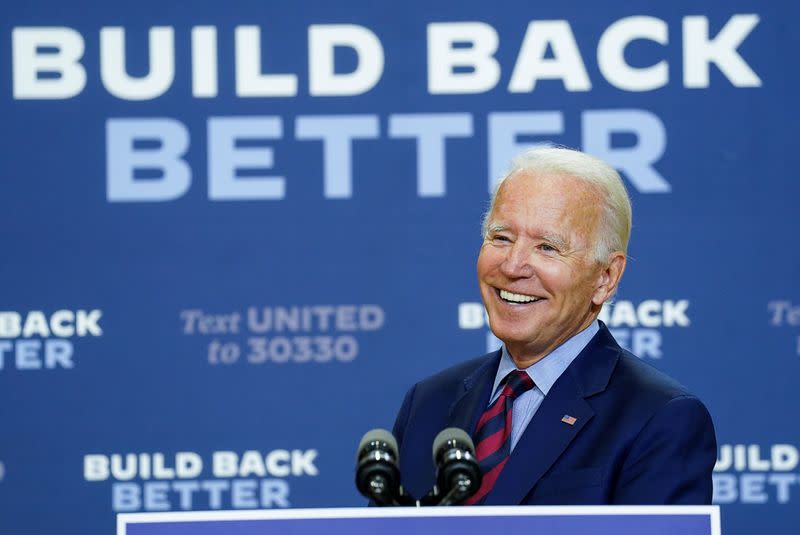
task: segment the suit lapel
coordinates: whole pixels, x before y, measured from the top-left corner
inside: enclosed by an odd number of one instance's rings
[[[493,384],[502,352],[498,350],[483,364],[463,380],[463,390],[453,404],[451,405],[447,427],[457,427],[466,431],[471,437],[473,433],[478,419],[484,410],[491,394],[490,390]]]
[[[585,398],[605,390],[618,357],[619,347],[601,321],[601,329],[555,383],[526,428],[494,486],[484,501],[484,505],[519,504],[538,481],[556,461],[594,415],[594,411]],[[571,426],[561,421],[566,414],[577,419]]]
[[[545,473],[593,416],[594,412],[587,402],[582,398],[575,382],[569,374],[565,373],[558,380],[545,398],[515,447],[493,488],[484,501],[485,505],[516,504],[520,502],[533,486]],[[577,419],[573,426],[560,421],[564,415],[572,416]]]

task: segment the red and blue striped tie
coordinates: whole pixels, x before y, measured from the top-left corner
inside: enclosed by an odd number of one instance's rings
[[[476,456],[483,474],[482,484],[477,493],[468,499],[465,503],[471,505],[481,501],[492,488],[509,458],[511,446],[512,416],[512,408],[514,400],[520,395],[534,387],[533,381],[525,371],[515,370],[507,375],[504,380],[505,384],[499,396],[482,415],[477,424],[473,439],[476,446]]]

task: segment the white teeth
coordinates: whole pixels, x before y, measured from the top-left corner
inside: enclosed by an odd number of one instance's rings
[[[536,297],[521,294],[517,294],[504,290],[500,290],[500,297],[505,300],[520,303],[526,303],[536,301],[540,299]]]

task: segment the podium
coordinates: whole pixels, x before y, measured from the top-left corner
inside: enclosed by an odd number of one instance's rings
[[[441,535],[449,532],[464,535],[486,535],[500,529],[505,532],[569,535],[721,535],[719,506],[489,506],[483,507],[367,508],[252,510],[145,513],[125,513],[117,515],[117,535],[267,535],[273,534],[310,535],[370,535],[377,533],[384,535]]]

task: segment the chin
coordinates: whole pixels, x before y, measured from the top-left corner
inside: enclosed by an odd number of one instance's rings
[[[529,342],[532,337],[530,333],[522,333],[513,329],[499,327],[491,329],[495,336],[506,344],[516,345],[529,343]]]

